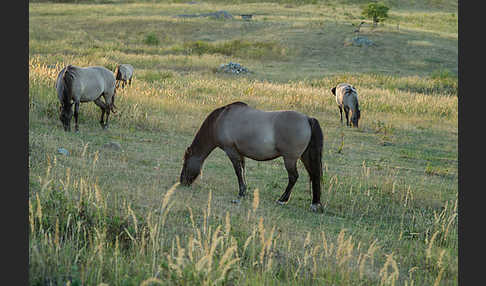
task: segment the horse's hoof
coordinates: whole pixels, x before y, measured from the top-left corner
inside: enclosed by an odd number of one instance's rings
[[[241,201],[239,199],[235,199],[231,201],[231,203],[236,204],[240,204]]]
[[[323,208],[322,204],[318,203],[319,204],[311,204],[311,206],[310,207],[312,212],[324,213],[323,212]]]
[[[276,203],[280,205],[284,205],[288,202],[279,201],[281,200],[276,200]]]

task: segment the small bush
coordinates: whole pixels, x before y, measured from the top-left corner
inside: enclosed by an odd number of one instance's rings
[[[153,33],[147,34],[144,40],[144,43],[148,45],[153,45],[155,46],[159,44],[160,42],[160,41],[157,36]]]
[[[363,8],[362,15],[369,19],[372,19],[374,27],[380,22],[383,22],[387,17],[388,19],[388,12],[390,8],[385,5],[386,4],[380,3],[372,2],[370,3],[369,3]]]

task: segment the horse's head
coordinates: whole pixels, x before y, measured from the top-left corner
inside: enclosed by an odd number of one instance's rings
[[[192,151],[190,146],[188,147],[185,152],[183,160],[183,166],[180,177],[180,184],[186,186],[190,186],[195,180],[198,176],[200,174],[203,160],[199,156],[195,156]]]
[[[61,105],[60,110],[60,120],[62,123],[65,131],[70,131],[71,129],[70,125],[73,114],[72,105],[74,104],[70,103],[65,104]]]

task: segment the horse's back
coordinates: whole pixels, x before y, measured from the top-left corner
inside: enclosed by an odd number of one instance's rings
[[[294,111],[263,111],[241,104],[233,104],[229,108],[225,109],[218,120],[217,131],[219,140],[222,146],[229,146],[234,145],[245,156],[257,160],[267,160],[275,158],[282,155],[290,155],[295,154],[299,156],[305,149],[310,139],[311,132],[307,116],[301,113]]]
[[[357,92],[355,88],[350,84],[346,83],[341,83],[336,86],[336,101],[338,105],[350,107],[355,106],[358,100]]]
[[[102,94],[106,93],[111,96],[114,92],[115,86],[115,80],[114,76],[112,72],[106,68],[101,66],[97,66],[81,67],[73,66],[73,70],[75,74],[73,85],[73,89],[75,92],[76,99],[82,102],[95,100],[97,98]]]

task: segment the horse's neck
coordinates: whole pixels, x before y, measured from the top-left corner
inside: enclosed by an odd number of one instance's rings
[[[199,156],[203,161],[217,146],[210,127],[209,129],[207,124],[203,124],[203,126],[198,132],[195,136],[193,141],[191,145],[191,149],[195,155]]]
[[[208,143],[206,142],[203,144],[195,139],[190,147],[193,152],[194,155],[199,157],[200,158],[204,161],[209,155],[217,146],[212,142]]]
[[[195,155],[199,156],[204,160],[217,146],[217,141],[215,137],[215,133],[214,130],[216,121],[219,115],[224,109],[224,107],[212,111],[206,118],[199,129],[195,136],[191,145],[191,149],[192,149]]]

